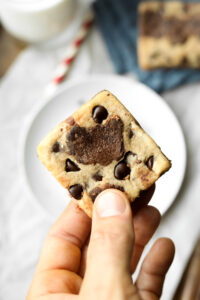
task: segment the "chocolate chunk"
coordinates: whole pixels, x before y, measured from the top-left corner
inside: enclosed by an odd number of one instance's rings
[[[107,183],[108,184],[106,184],[102,187],[95,187],[95,188],[91,190],[89,194],[91,198],[93,201],[94,203],[94,201],[98,195],[99,194],[104,190],[109,189],[111,188],[120,190],[120,191],[124,192],[124,188],[120,186],[116,185],[112,185]]]
[[[67,123],[72,126],[73,125],[75,124],[75,121],[73,117],[72,116],[68,117],[65,121]]]
[[[106,111],[105,107],[101,106],[97,106],[95,107],[94,108],[92,114],[92,116],[95,122],[100,124],[100,123],[107,118],[108,114],[107,109]]]
[[[80,170],[80,169],[74,162],[69,159],[67,159],[66,162],[65,167],[65,171],[68,172],[75,172]]]
[[[101,175],[102,174],[96,173],[91,177],[96,181],[102,181],[103,176]]]
[[[131,139],[133,136],[134,135],[132,130],[130,128],[129,133],[129,138]]]
[[[60,144],[57,142],[55,142],[52,147],[52,151],[56,153],[60,151]]]
[[[76,125],[72,127],[67,137],[67,145],[69,150],[69,154],[74,156],[77,161],[86,165],[90,164],[94,164],[98,163],[104,166],[108,165],[114,160],[118,160],[122,157],[124,153],[123,134],[123,123],[119,117],[107,119],[105,124],[99,124],[93,127],[86,128]]]
[[[188,38],[187,34],[182,30],[182,26],[181,23],[179,27],[178,24],[175,30],[174,28],[174,34],[170,36],[171,43],[174,44],[182,44],[186,42]]]
[[[158,28],[158,25],[159,27],[163,19],[162,14],[158,13],[160,12],[156,12],[149,10],[148,10],[141,14],[140,15],[139,23],[140,30],[140,34],[146,36],[153,36],[160,37],[162,34],[162,28]]]
[[[147,160],[145,164],[146,164],[147,168],[148,167],[151,171],[153,166],[154,161],[154,157],[152,156],[150,156]]]
[[[174,17],[166,17],[159,12],[148,10],[140,15],[140,34],[144,36],[150,36],[154,37],[159,38],[164,36],[170,39],[173,44],[181,43],[185,43],[190,36],[194,35],[198,37],[200,36],[200,14],[198,13],[192,16],[188,16],[188,18],[182,19]],[[186,3],[183,7],[183,11],[187,14],[188,7]]]
[[[115,179],[116,178],[120,180],[126,179],[125,178],[126,176],[130,174],[130,169],[127,164],[123,161],[119,162],[115,167],[114,172]]]
[[[71,186],[70,185],[69,191],[73,198],[78,199],[76,200],[80,200],[82,196],[83,190],[82,186],[80,184],[76,184]]]

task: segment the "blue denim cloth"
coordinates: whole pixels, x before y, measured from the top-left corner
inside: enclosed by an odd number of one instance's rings
[[[177,69],[167,70],[161,69],[153,71],[144,71],[139,68],[137,61],[137,37],[138,33],[137,22],[137,7],[140,0],[96,0],[93,5],[96,22],[101,31],[105,41],[112,61],[115,67],[117,73],[124,74],[122,73],[133,72],[139,80],[154,89],[155,91],[160,92],[171,89],[179,85],[200,80],[200,70],[184,69],[179,70]]]

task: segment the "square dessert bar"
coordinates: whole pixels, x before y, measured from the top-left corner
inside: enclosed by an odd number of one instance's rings
[[[170,168],[171,164],[169,161],[149,135],[145,132],[134,118],[112,93],[106,90],[99,93],[92,99],[81,107],[71,116],[62,122],[49,133],[42,141],[37,148],[37,152],[40,159],[47,168],[56,178],[64,188],[68,189],[70,195],[89,216],[92,217],[92,211],[93,203],[98,194],[102,191],[109,188],[115,188],[124,192],[131,202],[140,195],[140,191],[148,188],[165,172]]]
[[[166,68],[179,67],[184,68],[188,67],[193,68],[200,68],[200,3],[187,3],[176,1],[165,2],[161,1],[150,1],[146,2],[141,2],[139,6],[139,27],[138,50],[138,59],[140,67],[147,70],[162,67]]]

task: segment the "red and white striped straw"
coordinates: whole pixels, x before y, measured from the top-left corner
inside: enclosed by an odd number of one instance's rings
[[[92,25],[94,20],[94,16],[92,11],[89,9],[86,14],[77,34],[68,48],[67,51],[66,55],[55,71],[55,73],[52,80],[48,85],[45,90],[45,96],[48,97],[52,96],[55,91],[56,90],[58,85],[64,80],[69,72],[71,65],[78,53],[80,48],[88,33]]]

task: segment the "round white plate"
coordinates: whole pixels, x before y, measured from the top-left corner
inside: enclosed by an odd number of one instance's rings
[[[36,152],[36,147],[43,137],[56,125],[62,120],[69,116],[81,105],[103,89],[107,89],[114,93],[127,108],[136,118],[144,129],[152,136],[161,148],[164,153],[172,160],[172,166],[171,170],[158,180],[155,193],[150,204],[155,206],[160,210],[161,214],[165,213],[174,200],[181,186],[184,176],[186,164],[186,149],[183,134],[180,126],[174,114],[162,98],[150,89],[142,84],[126,78],[114,75],[100,75],[98,76],[91,76],[78,81],[71,81],[60,89],[54,97],[50,100],[42,103],[30,119],[28,128],[25,134],[23,145],[23,158],[24,172],[28,186],[37,200],[45,210],[49,212],[52,216],[57,217],[65,207],[69,199],[67,192],[53,177],[45,168],[37,157]]]

